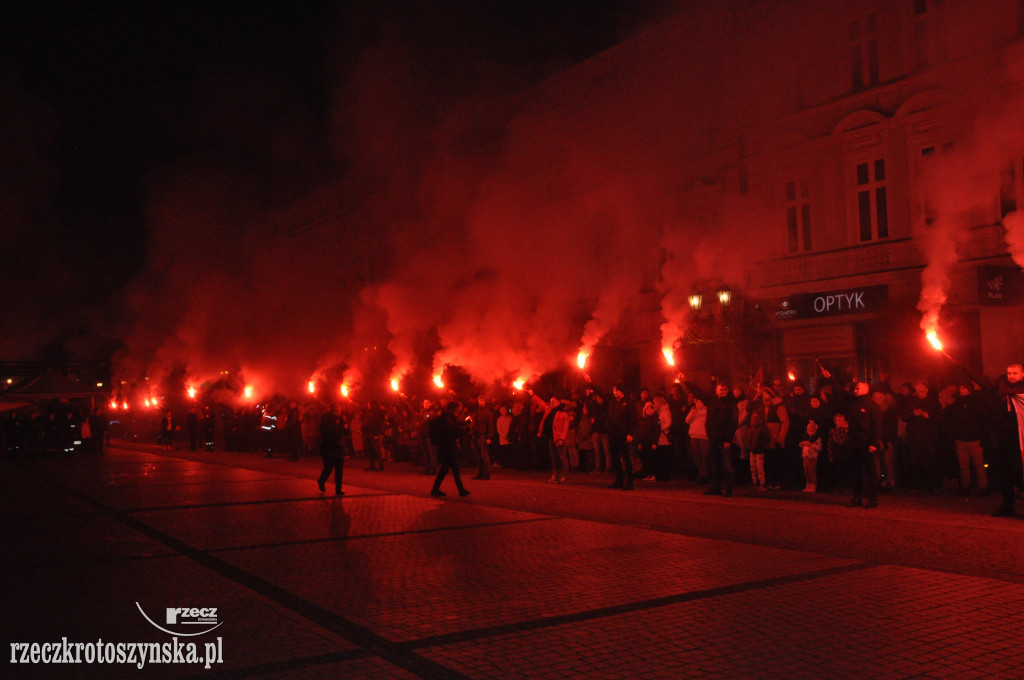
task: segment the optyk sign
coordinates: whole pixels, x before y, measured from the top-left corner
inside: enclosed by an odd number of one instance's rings
[[[888,300],[888,287],[883,285],[817,293],[802,293],[789,296],[780,300],[775,313],[778,319],[810,318],[839,315],[875,312],[884,309]]]

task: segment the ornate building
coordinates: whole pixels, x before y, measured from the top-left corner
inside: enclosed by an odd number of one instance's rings
[[[749,313],[731,310],[733,326],[754,323],[773,355],[765,368],[808,376],[819,361],[873,378],[885,370],[898,379],[941,373],[947,359],[929,347],[919,321],[941,311],[936,327],[950,355],[991,375],[1001,372],[1007,361],[1024,359],[1019,269],[1008,255],[1003,220],[1022,201],[1022,103],[1024,3],[1014,0],[903,0],[899,2],[782,0],[775,2],[714,3],[704,9],[685,12],[546,82],[535,97],[547,111],[593,119],[595,109],[613,125],[666,126],[643,133],[660,149],[650,155],[673,179],[663,189],[678,212],[678,221],[658,225],[669,243],[674,229],[688,232],[712,265],[696,260],[674,269],[662,267],[661,289],[727,284]],[[658,306],[649,300],[635,304],[632,316],[621,333],[617,341],[650,346],[652,322],[642,320]],[[642,350],[645,377],[659,373],[656,345]]]

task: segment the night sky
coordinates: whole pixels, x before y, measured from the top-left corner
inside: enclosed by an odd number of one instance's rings
[[[353,74],[380,45],[400,45],[412,67],[402,74],[413,82],[382,83],[383,88],[417,88],[417,79],[430,84],[444,100],[467,96],[484,81],[488,90],[508,92],[523,88],[614,44],[667,10],[665,2],[371,2],[235,3],[144,2],[138,3],[28,3],[4,10],[0,40],[2,219],[5,245],[0,268],[1,322],[0,358],[9,360],[96,359],[123,341],[119,334],[131,312],[125,294],[161,249],[153,237],[152,197],[184,176],[215,177],[256,210],[280,204],[340,175],[360,172],[360,155],[348,153],[344,136],[339,139],[335,112]]]

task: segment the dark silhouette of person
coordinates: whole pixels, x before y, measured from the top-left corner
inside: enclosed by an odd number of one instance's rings
[[[461,406],[456,400],[448,403],[442,415],[430,421],[429,431],[431,442],[438,447],[438,459],[440,466],[430,494],[436,497],[447,495],[439,487],[450,469],[460,496],[467,496],[471,493],[463,486],[458,459],[458,443],[461,436],[460,428],[455,414]]]
[[[993,434],[997,445],[996,470],[997,479],[1002,496],[1002,504],[991,514],[996,517],[1008,517],[1015,516],[1015,493],[1022,480],[1022,467],[1021,440],[1024,417],[1024,366],[1015,362],[1007,367],[1005,376],[1001,376],[998,382],[999,410],[993,425]]]
[[[335,495],[343,496],[342,484],[345,447],[344,443],[347,439],[347,425],[338,405],[333,405],[329,411],[322,416],[320,426],[320,452],[323,463],[323,468],[317,482],[320,492],[325,493],[325,484],[332,472],[334,473]]]

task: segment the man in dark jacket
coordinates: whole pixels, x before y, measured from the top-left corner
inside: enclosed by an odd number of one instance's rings
[[[437,447],[440,467],[431,491],[431,496],[440,497],[447,495],[439,487],[450,469],[460,496],[467,496],[471,493],[465,488],[462,482],[458,460],[458,443],[463,433],[456,417],[456,413],[461,406],[458,401],[451,401],[447,405],[442,415],[430,421],[429,432],[431,440]]]
[[[628,490],[633,490],[633,473],[631,455],[629,447],[636,435],[636,411],[634,405],[627,399],[621,384],[616,384],[612,390],[612,400],[608,403],[607,422],[612,466],[611,470],[615,475],[615,480],[607,487]]]
[[[709,459],[711,470],[711,487],[705,491],[705,495],[723,495],[727,497],[732,496],[734,476],[732,444],[738,424],[738,412],[736,400],[727,384],[717,383],[712,396],[692,382],[685,381],[687,388],[707,405],[707,413],[705,427],[709,442]]]
[[[948,422],[956,451],[959,471],[959,493],[966,496],[970,491],[971,473],[973,467],[979,496],[987,494],[988,484],[983,455],[982,440],[987,434],[987,429],[992,417],[990,407],[991,397],[983,392],[978,384],[969,380],[958,385],[958,392],[954,400],[945,410],[945,415]]]
[[[877,508],[878,469],[875,459],[881,449],[881,411],[870,396],[870,385],[864,381],[854,383],[852,392],[845,390],[837,381],[832,381],[836,411],[844,414],[848,423],[848,437],[852,471],[853,495],[848,505],[852,507],[860,507],[866,491],[867,499],[862,505],[867,508]],[[821,372],[825,378],[831,380],[832,376],[826,369]]]
[[[478,406],[473,416],[473,423],[472,427],[474,448],[479,461],[478,473],[473,479],[490,480],[490,446],[496,438],[496,418],[493,409],[489,406],[485,397],[481,396],[478,400]]]
[[[998,394],[1000,398],[1000,408],[993,425],[993,433],[997,447],[996,471],[1002,493],[1002,503],[992,514],[997,517],[1015,516],[1015,488],[1022,482],[1022,471],[1021,442],[1024,435],[1024,368],[1021,364],[1012,364],[1007,367],[1005,376],[1001,376],[998,383]]]
[[[342,489],[343,470],[345,453],[345,444],[347,437],[347,424],[342,414],[339,406],[335,404],[323,415],[320,425],[320,451],[323,463],[322,471],[317,481],[320,492],[325,492],[325,483],[333,471],[334,474],[335,494],[339,496],[345,495]]]

